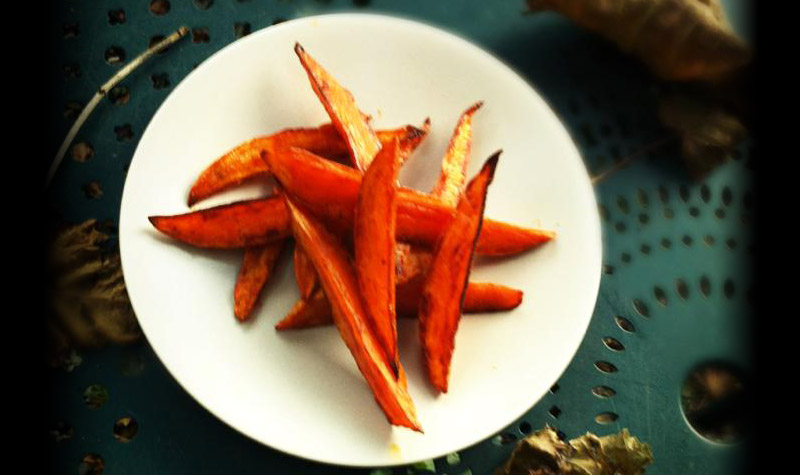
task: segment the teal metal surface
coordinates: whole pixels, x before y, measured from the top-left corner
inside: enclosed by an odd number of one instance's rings
[[[622,159],[647,148],[646,156],[596,186],[604,234],[604,270],[597,307],[581,348],[555,388],[502,433],[432,464],[438,474],[491,473],[509,454],[515,440],[549,423],[571,438],[589,431],[604,435],[625,428],[652,445],[655,461],[648,473],[738,473],[747,441],[729,445],[705,441],[686,423],[680,407],[680,387],[692,367],[707,361],[726,361],[750,376],[753,371],[748,339],[752,309],[751,261],[754,252],[750,226],[754,219],[750,145],[741,148],[732,161],[699,184],[688,179],[680,164],[676,143],[659,144],[669,133],[657,122],[655,85],[647,71],[607,43],[553,14],[523,15],[523,1],[298,1],[172,0],[165,15],[152,14],[149,1],[63,1],[46,33],[58,58],[49,69],[54,100],[46,115],[52,130],[48,149],[55,151],[79,108],[118,67],[105,60],[109,47],[124,51],[126,62],[144,50],[153,37],[167,34],[184,24],[196,33],[139,69],[122,83],[129,94],[128,100],[104,100],[75,139],[92,144],[94,156],[83,164],[67,157],[53,180],[49,199],[57,220],[76,222],[91,218],[117,222],[125,174],[138,141],[150,118],[172,89],[199,63],[241,35],[286,19],[351,9],[412,17],[455,32],[494,53],[525,77],[553,107],[576,141],[592,175],[603,171]],[[49,441],[48,466],[53,473],[74,473],[87,453],[101,456],[107,473],[362,473],[370,472],[314,463],[285,455],[240,435],[199,406],[168,374],[145,341],[132,346],[80,352],[82,362],[71,371],[51,371],[52,402],[46,409],[47,424],[68,423],[74,430],[72,438]],[[129,443],[119,442],[112,434],[115,421],[125,416],[136,419],[139,430]],[[723,2],[737,30],[749,37],[746,2]],[[96,409],[83,401],[84,389],[96,383],[108,388],[109,400]],[[83,187],[95,181],[103,195],[89,198]],[[592,390],[600,385],[614,389],[613,397],[599,397]],[[386,473],[426,472],[430,466],[393,469]],[[612,374],[601,371],[596,362],[611,362],[618,370]],[[600,413],[613,413],[616,419],[603,425],[595,420]],[[631,322],[634,332],[620,328],[618,316]]]

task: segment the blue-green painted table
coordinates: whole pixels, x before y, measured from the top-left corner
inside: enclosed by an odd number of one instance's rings
[[[571,438],[588,431],[604,435],[625,428],[652,445],[655,461],[649,473],[737,473],[746,444],[723,445],[705,441],[687,425],[680,408],[680,386],[692,366],[715,359],[735,365],[746,375],[753,372],[748,335],[752,310],[751,280],[753,196],[749,146],[742,147],[728,163],[700,184],[689,180],[679,164],[677,148],[664,145],[596,186],[604,234],[604,272],[594,317],[580,350],[554,389],[502,433],[434,464],[438,473],[491,473],[508,455],[516,438],[549,423]],[[74,118],[74,112],[119,67],[105,61],[109,46],[123,50],[127,61],[146,48],[151,39],[187,24],[198,33],[145,65],[122,83],[130,94],[127,101],[104,100],[77,137],[93,146],[96,155],[86,163],[65,159],[49,191],[58,219],[77,222],[89,218],[117,221],[123,184],[136,144],[156,108],[190,70],[238,36],[290,18],[351,9],[408,16],[454,31],[493,52],[527,78],[553,107],[575,139],[591,173],[596,174],[669,134],[658,124],[653,81],[642,67],[596,36],[583,31],[554,14],[523,15],[522,0],[301,1],[171,0],[168,13],[158,16],[149,11],[150,0],[61,1],[46,34],[57,57],[47,71],[54,99],[45,114],[52,132],[48,146],[54,152]],[[84,454],[97,453],[104,461],[106,473],[365,473],[370,472],[317,464],[285,455],[243,437],[200,407],[168,374],[145,341],[132,346],[80,352],[82,363],[71,371],[50,371],[51,401],[45,411],[48,424],[69,423],[75,435],[48,446],[48,466],[54,473],[75,473]],[[738,33],[750,38],[746,1],[723,2]],[[111,433],[116,419],[132,416],[140,427],[133,441],[119,443]],[[82,392],[91,384],[105,385],[110,395],[107,403],[96,409],[84,404]],[[82,187],[94,181],[100,185],[103,196],[88,198]],[[591,389],[603,385],[616,391],[612,397],[599,397]],[[609,374],[598,369],[597,361],[611,362],[619,371]],[[600,413],[613,413],[617,419],[603,425],[595,419]],[[618,316],[629,320],[634,331],[622,330]],[[620,345],[605,345],[604,336],[616,339]]]

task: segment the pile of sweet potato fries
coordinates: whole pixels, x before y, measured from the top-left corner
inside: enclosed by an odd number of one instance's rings
[[[287,240],[294,238],[294,271],[301,297],[289,314],[275,326],[279,330],[298,329],[334,323],[390,423],[421,432],[398,353],[396,316],[418,318],[424,361],[430,381],[437,391],[446,392],[457,327],[462,313],[490,312],[513,309],[521,303],[523,292],[497,284],[468,281],[474,253],[504,257],[526,251],[554,238],[553,232],[519,227],[483,218],[484,202],[501,152],[493,154],[468,184],[466,174],[472,139],[472,119],[483,103],[477,102],[461,115],[443,160],[440,177],[430,194],[398,186],[398,171],[431,129],[429,119],[419,128],[409,125],[395,129],[373,131],[369,117],[360,111],[352,96],[298,44],[294,48],[316,94],[332,121],[316,128],[289,129],[242,144],[212,163],[190,188],[188,206],[249,180],[275,178],[275,192],[267,198],[238,202],[179,215],[149,217],[152,224],[163,233],[185,243],[204,248],[244,248],[244,259],[234,289],[234,316],[241,321],[248,320]]]

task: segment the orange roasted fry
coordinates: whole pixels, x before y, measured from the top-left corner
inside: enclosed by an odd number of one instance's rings
[[[241,248],[269,243],[291,235],[289,218],[285,203],[280,196],[261,199],[243,201],[178,215],[148,217],[153,226],[161,232],[179,241],[201,248]],[[453,211],[415,192],[400,188],[398,194],[397,239],[432,247],[453,217]],[[555,233],[547,231],[522,227],[486,219],[482,228],[476,251],[479,255],[496,256],[509,256],[529,250],[553,239]],[[354,200],[347,187],[334,191],[327,203],[314,202],[314,208],[329,219],[341,218],[346,225],[352,226]],[[315,182],[315,177],[309,177],[308,181]]]
[[[173,238],[196,247],[209,248],[239,248],[263,245],[291,236],[290,219],[283,197],[277,195],[262,199],[242,201],[174,216],[152,216],[148,218],[156,229]]]
[[[249,180],[268,176],[268,168],[261,158],[261,152],[268,153],[273,149],[294,146],[328,158],[333,158],[348,154],[347,146],[331,123],[316,128],[288,129],[269,136],[259,137],[239,145],[219,158],[203,171],[191,188],[188,199],[189,206],[220,192],[231,188]],[[387,143],[398,138],[402,141],[403,146],[413,150],[429,132],[430,122],[428,118],[421,129],[410,125],[394,129],[376,131],[380,143]]]
[[[296,244],[294,251],[294,255],[293,262],[296,282],[302,299],[310,299],[318,285],[318,278],[312,263],[300,244]]]
[[[520,305],[523,297],[523,292],[514,288],[492,283],[480,283],[470,282],[467,288],[463,310],[464,314],[491,313],[511,310]],[[276,325],[277,330],[294,330],[329,325],[333,323],[330,306],[323,292],[318,289],[308,300],[299,299],[289,314]],[[419,305],[419,300],[425,275],[421,274],[406,283],[396,285],[396,312],[398,317],[407,318],[417,318]]]
[[[420,335],[426,367],[430,381],[438,391],[446,393],[448,389],[449,370],[453,352],[456,332],[461,315],[473,256],[481,226],[487,189],[492,180],[499,156],[498,152],[487,160],[481,171],[470,183],[457,205],[455,217],[437,244],[430,267],[427,273],[421,294],[419,308]]]
[[[523,291],[501,285],[492,283],[476,283],[470,282],[468,285],[463,306],[464,313],[487,313],[514,309],[522,303]]]
[[[358,289],[358,285],[354,269],[345,250],[333,235],[307,211],[287,197],[286,201],[291,217],[293,235],[301,244],[316,268],[322,287],[331,305],[334,322],[341,336],[354,358],[358,367],[371,389],[376,400],[390,423],[422,432],[411,397],[408,392],[402,367],[398,365],[399,378],[396,377],[368,322],[365,310]]]
[[[306,204],[313,212],[346,229],[352,229],[354,211],[362,176],[357,171],[330,161],[302,149],[291,148],[280,153],[264,155],[275,177],[288,192]],[[436,198],[401,186],[398,190],[397,240],[433,247],[438,239],[444,232],[455,214],[453,209],[444,205]],[[517,254],[554,239],[554,232],[520,227],[487,219],[484,223],[476,250],[481,255],[500,256]]]
[[[334,77],[330,74],[309,55],[300,44],[296,42],[295,51],[307,73],[313,89],[325,108],[333,123],[347,144],[354,166],[362,171],[366,170],[381,148],[380,142],[362,113],[358,108],[351,93],[337,82]]]
[[[461,116],[454,131],[443,161],[440,176],[431,194],[441,199],[444,204],[455,207],[460,197],[466,182],[466,173],[472,141],[472,118],[475,112],[482,106],[484,102],[477,102],[464,112]]]
[[[289,314],[276,324],[275,328],[278,330],[285,330],[307,328],[329,325],[333,323],[333,318],[330,305],[325,294],[321,288],[317,288],[309,298],[305,299],[299,299],[290,311]]]
[[[380,151],[364,174],[358,196],[355,215],[354,234],[355,261],[356,275],[367,315],[375,331],[376,337],[385,351],[395,372],[399,361],[395,309],[395,279],[396,235],[395,227],[397,208],[396,197],[397,177],[402,159],[400,146],[398,140],[382,147]]]
[[[243,261],[237,279],[234,291],[234,314],[237,320],[245,321],[250,319],[253,309],[258,301],[262,291],[283,248],[285,239],[261,246],[249,247],[245,249]]]

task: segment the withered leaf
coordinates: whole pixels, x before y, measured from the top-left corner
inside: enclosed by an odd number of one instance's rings
[[[95,220],[89,220],[81,224],[66,228],[58,234],[50,246],[48,259],[49,299],[50,309],[47,327],[51,363],[57,364],[57,355],[62,355],[76,347],[98,347],[108,342],[129,343],[138,340],[141,334],[129,300],[124,281],[118,252],[107,252],[102,245],[109,237],[100,231]]]
[[[622,50],[639,58],[660,78],[673,81],[699,81],[714,82],[729,75],[750,62],[751,54],[749,47],[736,36],[729,25],[718,0],[526,0],[531,11],[552,10],[562,14],[581,26],[598,33],[617,44]]]
[[[659,108],[660,119],[663,124],[677,133],[681,141],[682,155],[685,164],[691,175],[698,180],[702,179],[717,166],[727,161],[735,148],[747,135],[747,129],[738,117],[717,104],[708,101],[699,94],[683,91],[676,91],[662,96]]]
[[[653,460],[650,446],[631,436],[626,428],[617,434],[600,437],[590,433],[567,442],[560,440],[555,430],[548,426],[518,442],[510,458],[503,467],[497,470],[497,475],[636,475],[644,473],[646,468]]]

